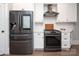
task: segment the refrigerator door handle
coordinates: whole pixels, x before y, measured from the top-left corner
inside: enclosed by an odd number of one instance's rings
[[[19,15],[19,29],[21,32],[21,23],[22,19],[21,21],[22,17],[23,16]]]

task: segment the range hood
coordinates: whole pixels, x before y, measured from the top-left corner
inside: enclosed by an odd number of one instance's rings
[[[48,4],[47,9],[48,7],[48,12],[47,10],[44,14],[45,17],[53,17],[58,15],[59,13],[52,10],[52,6],[54,6],[52,4]]]

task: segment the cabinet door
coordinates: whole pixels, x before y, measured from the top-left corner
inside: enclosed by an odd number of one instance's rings
[[[66,22],[67,21],[66,17],[67,19],[66,13],[67,15],[67,4],[65,3],[59,3],[57,7],[58,7],[58,14],[59,12],[57,22]]]
[[[44,10],[43,5],[42,3],[36,3],[38,4],[34,4],[34,8],[35,7],[34,9],[35,13],[34,11],[35,18],[34,16],[35,20],[33,21],[38,22],[43,22],[43,8]]]
[[[67,22],[77,22],[77,4],[75,3],[68,3],[67,6]]]
[[[44,48],[44,41],[43,37],[37,38],[39,37],[35,37],[34,40],[35,40],[34,43],[34,49],[39,49],[37,48],[42,49]]]
[[[71,46],[69,41],[62,41],[62,49],[66,49],[65,48],[69,49],[70,47]]]
[[[38,33],[34,33],[34,49],[40,48],[44,48],[44,34],[42,33],[36,32]]]
[[[70,33],[64,32],[62,34],[62,38],[70,38]]]
[[[59,14],[58,17],[57,22],[76,22],[77,20],[77,4],[75,3],[61,3],[63,4],[58,4],[58,10]]]

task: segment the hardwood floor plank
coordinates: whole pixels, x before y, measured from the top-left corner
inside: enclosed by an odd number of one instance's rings
[[[79,56],[79,45],[72,45],[72,46],[70,50],[65,50],[52,52],[45,52],[42,50],[35,50],[34,49],[33,54],[27,55],[2,55],[5,56]]]

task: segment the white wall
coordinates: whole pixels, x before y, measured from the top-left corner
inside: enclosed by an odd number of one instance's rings
[[[77,21],[74,25],[74,28],[72,36],[73,36],[72,40],[72,44],[77,45],[79,45],[79,2],[77,5]]]
[[[34,4],[32,3],[16,3],[12,4],[12,10],[26,10],[31,11],[29,10],[33,11],[34,9]]]

